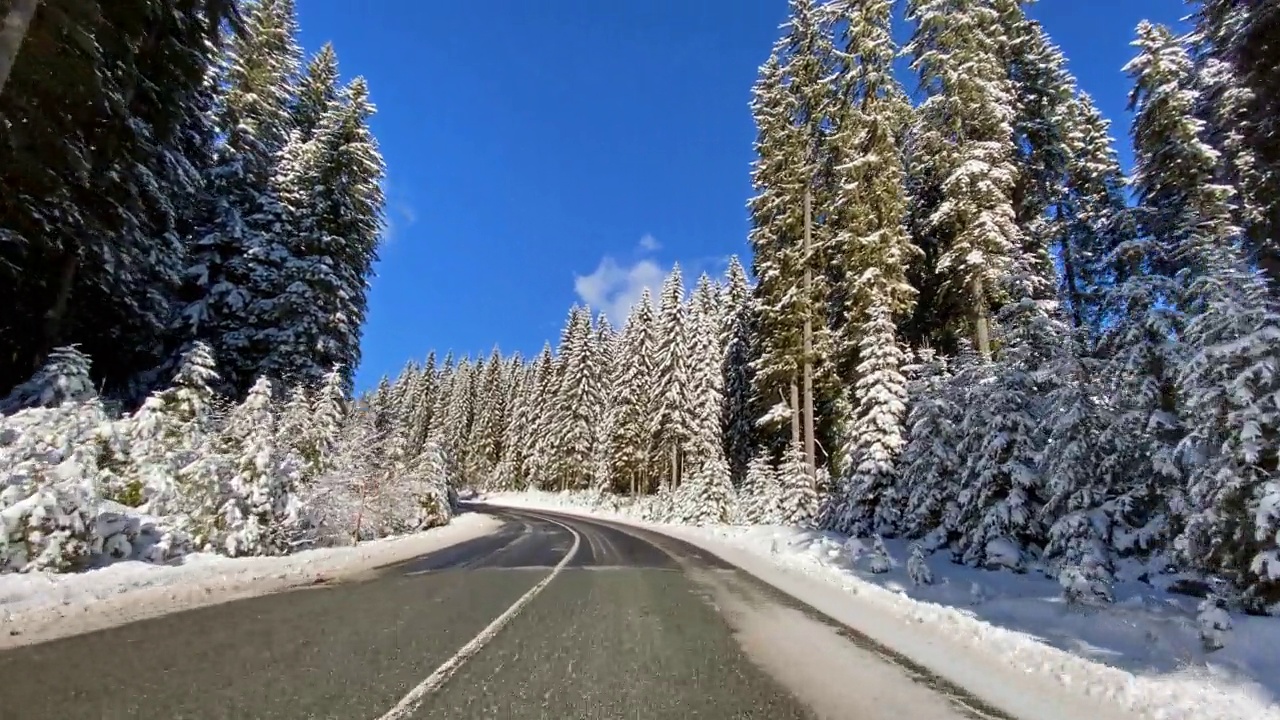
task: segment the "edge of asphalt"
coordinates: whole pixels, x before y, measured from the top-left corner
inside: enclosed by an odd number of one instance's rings
[[[78,584],[77,578],[99,570],[63,576],[51,583],[47,602],[18,601],[19,607],[13,610],[0,601],[0,651],[89,633],[175,613],[273,594],[375,579],[383,574],[387,568],[494,533],[502,527],[505,522],[492,516],[481,515],[463,525],[450,525],[350,548],[350,554],[321,556],[307,563],[306,551],[277,558],[244,558],[244,562],[267,561],[237,568],[234,564],[240,559],[231,559],[216,570],[192,570],[186,579],[180,569],[191,566],[147,566],[156,573],[172,572],[174,577],[149,584],[130,585],[124,582],[114,587],[107,583],[91,587],[87,581],[79,593],[57,590],[57,583]],[[271,560],[280,560],[280,567],[271,567]],[[472,515],[464,509],[458,517]]]
[[[750,551],[672,531],[681,529],[619,518],[603,517],[581,510],[504,504],[501,499],[487,499],[482,496],[463,502],[463,506],[476,506],[587,521],[634,534],[638,531],[682,543],[706,553],[748,575],[798,606],[840,628],[850,641],[878,654],[881,658],[935,685],[938,692],[958,694],[977,700],[977,710],[987,709],[993,720],[1011,717],[1023,720],[1078,720],[1081,716],[1099,720],[1132,720],[1136,716],[1117,712],[1106,697],[1083,696],[1019,669],[1012,658],[998,665],[993,658],[949,655],[960,648],[950,648],[929,635],[926,628],[910,626],[903,618],[848,602],[858,594],[791,568],[781,567]],[[893,624],[898,632],[884,629]]]

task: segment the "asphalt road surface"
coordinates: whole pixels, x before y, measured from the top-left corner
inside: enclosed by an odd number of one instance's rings
[[[150,718],[169,720],[420,720],[428,718],[595,719],[941,720],[1008,717],[696,547],[667,537],[594,519],[475,505],[473,511],[491,513],[507,521],[498,532],[380,570],[371,578],[282,593],[173,614],[93,633],[0,652],[0,719],[47,720]]]

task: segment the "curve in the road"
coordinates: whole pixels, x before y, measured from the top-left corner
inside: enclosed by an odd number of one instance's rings
[[[574,557],[581,546],[581,535],[569,525],[549,518],[544,519],[564,528],[572,534],[573,544],[564,556],[545,577],[526,592],[456,653],[442,664],[430,675],[408,693],[390,710],[378,720],[404,720],[417,710],[425,697],[443,685],[469,659],[477,653],[491,640],[535,597],[546,588]]]

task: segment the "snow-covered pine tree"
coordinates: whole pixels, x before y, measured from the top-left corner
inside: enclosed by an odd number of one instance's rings
[[[1178,549],[1197,568],[1227,576],[1259,610],[1280,599],[1280,567],[1266,561],[1277,554],[1276,528],[1261,503],[1275,477],[1263,464],[1277,452],[1274,438],[1280,430],[1280,406],[1275,399],[1280,387],[1279,317],[1273,309],[1263,280],[1238,252],[1240,229],[1234,225],[1233,188],[1216,182],[1219,156],[1204,140],[1203,122],[1192,115],[1199,102],[1189,52],[1167,28],[1143,24],[1138,29],[1139,56],[1128,66],[1136,81],[1134,100],[1138,109],[1134,130],[1138,172],[1136,181],[1145,229],[1171,249],[1179,269],[1178,300],[1188,319],[1182,338],[1189,356],[1179,379],[1179,399],[1188,432],[1180,442],[1189,509],[1185,531],[1177,538]]]
[[[415,394],[415,388],[421,372],[416,360],[410,359],[406,363],[391,386],[390,395],[390,401],[391,413],[398,417],[406,417],[410,414],[412,400]]]
[[[313,421],[313,399],[308,388],[302,385],[296,385],[289,389],[287,397],[279,409],[277,427],[277,444],[290,450],[299,460],[299,482],[308,482],[313,478],[319,467],[319,458],[315,449],[307,443],[307,436]]]
[[[777,471],[778,489],[776,511],[776,521],[781,525],[807,527],[816,519],[819,511],[819,499],[813,476],[809,474],[802,447],[796,443],[791,443],[788,448]]]
[[[738,494],[738,507],[737,522],[748,525],[763,524],[778,524],[780,515],[780,488],[777,470],[768,456],[762,452],[754,455],[749,463],[747,472]]]
[[[692,433],[689,438],[686,459],[689,470],[687,481],[677,490],[675,514],[683,522],[699,525],[730,523],[733,517],[735,497],[726,460],[720,422],[723,398],[720,370],[723,353],[719,342],[720,320],[717,298],[718,292],[709,277],[704,274],[699,281],[690,304],[690,366],[692,373]]]
[[[301,129],[292,132],[272,188],[279,199],[274,217],[284,237],[271,255],[279,270],[254,306],[272,339],[272,351],[262,371],[314,384],[334,363],[353,368],[359,363],[359,339],[367,304],[367,288],[384,223],[382,182],[386,167],[367,124],[374,112],[365,82],[358,78],[340,91],[334,88],[320,94],[332,97],[320,114],[314,132],[308,137]]]
[[[918,111],[918,124],[913,142],[939,180],[941,199],[926,221],[926,228],[942,240],[934,271],[942,280],[942,290],[967,308],[975,347],[983,358],[992,357],[990,310],[1003,304],[1007,290],[1006,279],[1023,264],[1023,239],[1017,225],[1011,194],[1018,174],[1013,155],[1014,93],[1000,55],[1008,42],[995,9],[989,3],[946,0],[909,0],[908,16],[916,25],[908,50],[927,94]]]
[[[900,531],[902,507],[893,502],[902,498],[891,491],[899,481],[897,463],[906,441],[904,425],[907,413],[907,382],[902,370],[906,362],[906,353],[898,341],[890,309],[878,303],[869,309],[868,320],[861,325],[862,332],[857,381],[853,389],[856,405],[845,451],[849,464],[836,505],[838,510],[828,523],[837,532],[861,536],[871,533],[895,533]]]
[[[892,74],[896,52],[891,33],[892,3],[885,0],[869,2],[839,2],[828,6],[832,24],[842,29],[836,78],[841,96],[849,100],[831,141],[843,162],[835,168],[836,190],[834,215],[838,225],[833,241],[833,262],[837,267],[835,296],[843,301],[839,347],[843,364],[851,366],[847,403],[852,410],[841,449],[845,471],[840,494],[832,504],[839,509],[829,520],[840,532],[869,532],[880,496],[893,483],[896,458],[904,442],[902,425],[906,412],[906,381],[901,372],[906,358],[897,336],[895,319],[910,312],[916,293],[906,280],[906,266],[919,255],[905,229],[906,204],[905,175],[898,143],[910,119],[911,110],[904,93]],[[895,526],[897,509],[886,509],[882,519]]]
[[[293,127],[298,130],[304,143],[312,137],[321,123],[324,116],[339,99],[338,91],[340,78],[337,55],[332,43],[325,43],[320,49],[308,62],[297,83],[290,107]]]
[[[554,407],[554,415],[550,436],[554,439],[556,471],[559,490],[583,490],[590,487],[595,429],[593,423],[597,420],[602,402],[602,389],[596,372],[597,364],[592,352],[591,317],[589,310],[575,305],[571,310],[562,336],[558,354],[561,367]]]
[[[614,453],[612,442],[618,409],[617,396],[610,391],[613,379],[616,375],[618,357],[617,336],[606,315],[602,312],[597,317],[590,347],[597,396],[596,418],[593,422],[595,433],[593,440],[591,459],[592,487],[601,492],[614,492],[616,488]]]
[[[1064,351],[1041,373],[1052,381],[1043,416],[1047,423],[1047,441],[1038,462],[1046,500],[1040,511],[1042,520],[1048,527],[1048,539],[1042,558],[1055,570],[1071,597],[1078,596],[1082,590],[1107,588],[1112,580],[1115,549],[1112,544],[1115,509],[1113,504],[1121,479],[1114,468],[1103,462],[1113,440],[1103,434],[1113,410],[1098,381],[1101,363],[1091,358],[1079,358],[1074,353]]]
[[[1203,144],[1170,143],[1171,139],[1199,132],[1189,55],[1169,30],[1144,23],[1139,27],[1138,54],[1125,68],[1135,82],[1129,104],[1134,113],[1132,133],[1135,152],[1133,186],[1137,199],[1135,232],[1115,246],[1106,262],[1115,279],[1106,296],[1107,326],[1100,339],[1099,354],[1107,359],[1108,394],[1117,407],[1104,434],[1112,440],[1100,462],[1121,472],[1123,479],[1116,505],[1122,510],[1119,522],[1132,528],[1134,550],[1149,552],[1162,550],[1179,529],[1185,506],[1185,471],[1177,456],[1177,447],[1187,431],[1180,413],[1177,373],[1187,360],[1187,349],[1183,339],[1187,312],[1186,279],[1203,271],[1194,257],[1185,257],[1181,247],[1186,231],[1198,221],[1187,189],[1199,194],[1203,182],[1212,193],[1212,170],[1206,175]]]
[[[966,563],[985,566],[1000,565],[1020,567],[1028,548],[1043,546],[1045,529],[1040,512],[1046,495],[1038,464],[1047,443],[1045,399],[1052,391],[1052,379],[1044,372],[1061,353],[1069,351],[1067,330],[1054,311],[1028,296],[1020,302],[1007,305],[998,315],[997,336],[1003,351],[995,364],[979,371],[972,402],[966,405],[959,429],[958,455],[965,460],[957,482],[962,489],[945,524],[960,535],[956,549]]]
[[[722,334],[722,312],[719,286],[704,272],[699,278],[689,301],[690,363],[696,386],[716,394],[718,399],[723,397],[724,381],[721,371],[725,349]],[[713,422],[708,418],[709,427],[714,426],[718,443],[722,441],[719,425],[719,410]]]
[[[408,433],[410,445],[416,448],[422,447],[432,428],[434,402],[438,389],[439,378],[434,352],[429,352],[414,388],[410,404],[408,423]]]
[[[187,273],[189,301],[182,313],[186,333],[213,346],[225,385],[238,394],[248,389],[269,346],[269,339],[257,335],[263,329],[245,325],[255,299],[249,292],[253,287],[277,287],[276,278],[262,276],[278,272],[279,262],[268,210],[272,204],[270,185],[278,154],[288,141],[292,122],[288,109],[291,91],[302,54],[296,42],[296,14],[293,0],[260,0],[246,9],[243,32],[236,34],[229,49],[221,83],[225,86],[217,111],[217,126],[222,137],[207,183],[207,201],[189,251],[193,262]]]
[[[1127,278],[1122,258],[1115,254],[1116,248],[1133,241],[1136,235],[1133,215],[1126,201],[1126,179],[1119,163],[1109,125],[1089,96],[1082,93],[1068,106],[1067,133],[1066,193],[1061,220],[1063,224],[1060,252],[1063,271],[1061,293],[1075,326],[1087,328],[1084,345],[1093,350],[1116,308],[1106,306],[1107,289]]]
[[[659,467],[665,462],[665,484],[672,488],[679,484],[682,471],[684,454],[694,431],[694,369],[690,362],[691,332],[680,267],[676,265],[667,277],[661,290],[656,353],[655,386],[654,447]]]
[[[910,378],[908,389],[910,408],[907,417],[908,440],[900,456],[898,466],[899,481],[894,485],[893,497],[882,498],[882,503],[893,506],[904,498],[903,532],[910,537],[936,536],[928,548],[934,549],[947,539],[944,524],[948,506],[954,501],[956,490],[954,479],[960,471],[961,461],[958,452],[958,426],[962,418],[963,398],[958,396],[967,377],[957,381],[946,357],[937,354],[928,347],[916,352],[915,363],[904,368]],[[968,368],[961,365],[961,375]]]
[[[556,457],[555,453],[557,438],[553,433],[554,427],[559,370],[557,361],[548,342],[534,362],[533,375],[526,412],[527,424],[527,445],[529,450],[522,473],[529,484],[545,490],[555,487],[556,479]]]
[[[65,403],[87,400],[97,395],[90,374],[90,359],[75,346],[64,346],[51,351],[39,370],[28,380],[14,388],[7,396],[0,400],[0,414],[9,414],[27,408],[46,407],[56,407]]]
[[[313,402],[312,421],[308,431],[307,443],[313,450],[319,466],[315,469],[317,474],[330,470],[332,458],[348,413],[348,406],[344,374],[336,367],[330,370],[317,390]]]
[[[199,453],[207,449],[207,442],[216,428],[220,408],[214,388],[218,379],[211,350],[205,343],[192,343],[183,355],[179,368],[169,387],[152,394],[128,420],[129,454],[132,469],[130,481],[123,487],[114,489],[114,499],[133,506],[147,500],[150,513],[161,515],[172,511],[197,512],[205,491],[182,487],[180,470],[196,460]],[[194,496],[199,502],[189,502]]]
[[[499,350],[495,347],[484,367],[483,375],[477,378],[475,405],[475,418],[468,436],[467,466],[464,472],[470,482],[479,486],[487,486],[499,459],[502,445],[502,431],[505,427],[506,403],[505,373],[507,369]]]
[[[615,404],[615,419],[610,443],[614,460],[614,472],[620,483],[625,484],[632,496],[650,491],[653,466],[653,438],[656,427],[656,368],[657,328],[650,292],[645,287],[640,299],[632,308],[620,337],[615,373],[610,387]]]
[[[230,556],[284,554],[292,550],[305,521],[304,510],[295,493],[299,478],[297,458],[276,442],[276,420],[273,410],[271,383],[265,379],[258,379],[243,403],[235,408],[229,416],[220,443],[231,464],[228,493],[220,508],[221,545]]]
[[[475,479],[466,475],[468,464],[469,439],[473,430],[476,414],[477,401],[485,368],[484,358],[473,361],[465,356],[455,367],[450,385],[450,394],[441,446],[442,450],[455,465],[450,468],[451,480],[465,484],[473,483]]]
[[[1007,66],[1013,97],[1014,115],[1012,125],[1017,178],[1010,194],[1020,232],[1030,295],[1039,301],[1055,298],[1054,254],[1066,256],[1062,205],[1066,198],[1064,178],[1068,161],[1069,106],[1075,93],[1075,80],[1066,69],[1066,60],[1040,24],[1025,17],[1022,0],[996,0],[1005,45],[1000,52]]]
[[[1280,86],[1275,79],[1280,62],[1274,49],[1276,9],[1273,2],[1250,2],[1246,0],[1195,0],[1193,43],[1196,58],[1197,86],[1203,90],[1197,113],[1206,124],[1206,138],[1220,154],[1219,178],[1237,190],[1235,218],[1242,231],[1247,258],[1263,270],[1275,297],[1280,297],[1280,205],[1273,200],[1280,195],[1280,151],[1274,142],[1276,117],[1280,115]]]
[[[724,355],[722,371],[724,390],[724,404],[722,422],[726,458],[734,484],[742,484],[751,459],[753,444],[755,411],[751,362],[755,337],[755,319],[750,285],[739,258],[735,255],[730,258],[723,301],[725,308]]]
[[[830,166],[836,162],[830,140],[831,114],[839,105],[828,82],[832,67],[831,40],[823,25],[823,15],[812,0],[791,0],[789,19],[753,90],[752,110],[757,126],[756,154],[752,177],[755,194],[749,203],[752,227],[749,237],[752,248],[759,344],[752,363],[754,391],[765,411],[755,422],[772,446],[782,446],[789,428],[792,440],[801,434],[807,413],[812,412],[815,454],[835,446],[833,437],[844,422],[831,327],[830,244],[832,229],[833,190]],[[810,369],[814,398],[801,398],[805,366]],[[810,197],[810,220],[806,234],[806,197]],[[807,349],[804,330],[807,319],[810,329]]]

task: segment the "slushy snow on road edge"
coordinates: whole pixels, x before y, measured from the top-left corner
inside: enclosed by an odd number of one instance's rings
[[[374,540],[355,546],[314,549],[286,556],[234,558],[204,553],[188,554],[180,565],[155,565],[138,561],[119,562],[99,569],[73,574],[10,574],[0,576],[0,649],[69,636],[170,613],[358,575],[377,566],[406,560],[484,535],[502,524],[492,517],[467,512],[453,518],[449,525],[417,533]]]
[[[890,551],[903,582],[876,583],[863,578],[850,558],[850,544],[830,534],[785,527],[683,526],[645,522],[629,514],[626,505],[616,510],[590,507],[587,494],[491,493],[480,500],[485,503],[600,517],[650,529],[700,546],[997,705],[1024,718],[1149,718],[1153,720],[1280,720],[1280,707],[1269,699],[1276,689],[1190,666],[1160,674],[1135,673],[1120,667],[1127,658],[1109,657],[1087,641],[1085,631],[1113,633],[1125,626],[1134,638],[1108,644],[1107,653],[1120,648],[1138,653],[1140,643],[1167,644],[1174,633],[1156,626],[1170,620],[1139,608],[1103,608],[1098,616],[1075,615],[1064,607],[1051,617],[1045,614],[1043,598],[1007,600],[981,597],[961,599],[940,594],[936,602],[908,597],[906,566],[910,553]],[[955,586],[972,576],[983,578],[982,588],[966,583],[964,595],[1005,595],[1001,582],[1009,585],[1046,582],[1003,572],[975,571],[931,557],[933,574]],[[1278,631],[1272,618],[1249,618],[1256,651],[1241,656],[1240,662],[1271,663],[1253,668],[1255,678],[1272,676]],[[1071,652],[1048,644],[1045,635],[1066,628],[1082,632]],[[1012,630],[977,617],[987,603],[1006,615],[999,624],[1036,627],[1036,634]]]

